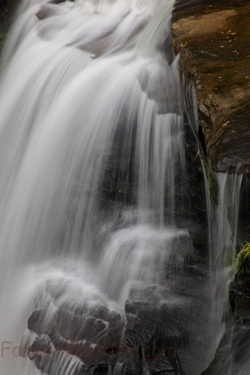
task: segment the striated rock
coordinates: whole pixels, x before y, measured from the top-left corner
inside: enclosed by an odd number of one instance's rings
[[[177,9],[173,19],[173,41],[175,53],[180,53],[180,68],[186,78],[186,82],[194,86],[197,101],[198,123],[195,130],[200,139],[212,167],[216,171],[234,170],[239,167],[246,174],[250,174],[250,126],[249,122],[250,106],[250,56],[249,52],[250,34],[250,5],[248,1],[237,1],[218,1],[206,2],[194,9],[182,10]]]
[[[131,294],[125,305],[125,316],[102,305],[92,305],[81,306],[81,309],[69,308],[65,305],[59,308],[55,307],[61,294],[56,292],[53,284],[47,282],[47,290],[54,300],[47,307],[35,310],[28,319],[28,329],[33,333],[32,342],[28,349],[28,356],[41,371],[49,375],[56,375],[63,366],[72,366],[72,374],[77,375],[82,374],[107,374],[119,367],[119,373],[126,375],[147,373],[152,374],[184,375],[177,352],[178,348],[185,342],[187,334],[187,306],[173,301],[170,298],[168,302],[158,304],[159,296],[155,295],[155,300],[150,303],[147,299],[153,300],[154,288],[147,290],[143,296],[136,290]],[[169,295],[168,289],[164,292]]]

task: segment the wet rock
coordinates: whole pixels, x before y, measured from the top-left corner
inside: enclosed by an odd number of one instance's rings
[[[163,355],[159,355],[158,357],[154,358],[150,358],[147,362],[147,368],[151,373],[152,374],[167,374],[172,375],[176,374],[174,367],[172,365],[167,357]]]
[[[203,278],[207,276],[207,273],[203,266],[197,265],[185,265],[185,269],[189,272],[199,277],[199,278]]]
[[[53,328],[56,324],[56,316],[50,317],[50,320],[46,319],[47,315],[47,311],[45,310],[35,310],[31,315],[28,320],[28,329],[32,330],[38,334],[48,334],[48,336],[53,329]]]
[[[230,283],[229,296],[232,314],[229,313],[225,323],[225,332],[217,349],[214,359],[210,365],[201,375],[221,375],[222,371],[227,375],[243,375],[248,374],[250,362],[249,354],[250,342],[250,279],[249,275],[244,275]]]
[[[176,53],[180,53],[180,69],[185,74],[187,84],[194,85],[197,104],[198,123],[194,125],[197,135],[202,144],[201,133],[205,141],[205,151],[214,171],[236,170],[241,164],[241,171],[250,174],[250,132],[249,128],[250,96],[250,57],[249,53],[250,23],[250,4],[246,1],[217,2],[205,2],[198,7],[190,10],[176,10],[173,25],[174,48]]]
[[[127,323],[121,315],[114,311],[110,311],[104,306],[89,308],[87,312],[80,314],[64,309],[56,309],[53,314],[49,309],[37,310],[32,313],[28,321],[28,328],[37,334],[28,350],[28,356],[35,364],[38,369],[50,375],[55,375],[63,362],[72,358],[76,361],[73,375],[84,374],[108,374],[109,369],[120,368],[121,374],[128,375],[142,374],[146,370],[151,374],[183,375],[176,349],[183,342],[185,335],[185,323],[183,319],[183,310],[178,304],[164,303],[158,304],[160,297],[153,297],[153,290],[149,290],[146,297],[153,300],[149,303],[138,300],[137,292],[132,293],[134,300],[127,300],[125,311]]]
[[[233,330],[231,325],[230,318],[226,325],[226,329],[224,334],[220,342],[216,351],[215,356],[213,360],[205,371],[202,372],[201,375],[232,375],[232,355],[231,357],[232,348],[231,350],[232,340]]]
[[[232,367],[233,369],[232,374],[243,374],[245,370],[244,369],[249,365],[250,361],[249,357],[250,339],[250,279],[249,275],[245,275],[240,277],[237,281],[233,282],[230,287],[230,301],[233,308],[234,316],[234,334],[232,340],[232,355],[233,363]]]
[[[236,324],[238,319],[242,320],[244,315],[249,316],[247,315],[248,313],[250,317],[250,279],[248,276],[242,275],[244,276],[240,276],[230,284],[230,301],[232,309],[234,313]],[[243,320],[242,323],[244,324]]]
[[[9,29],[14,16],[14,14],[17,4],[18,6],[18,1],[16,0],[0,0],[0,55]]]
[[[163,303],[153,305],[141,300],[130,300],[126,302],[125,311],[127,319],[127,323],[124,334],[124,344],[137,351],[139,359],[146,367],[150,374],[183,374],[177,352],[179,346],[183,344],[186,338],[187,334],[185,327],[185,314],[182,308],[177,304]]]

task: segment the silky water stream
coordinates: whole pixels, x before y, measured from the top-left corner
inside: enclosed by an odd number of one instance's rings
[[[4,50],[0,86],[0,187],[1,191],[0,244],[1,253],[0,324],[1,350],[0,375],[31,374],[67,375],[88,374],[149,374],[153,373],[197,375],[207,366],[214,354],[221,330],[220,325],[223,306],[212,296],[210,279],[185,271],[186,260],[195,258],[191,232],[176,219],[191,208],[186,190],[187,176],[185,144],[185,128],[177,58],[172,54],[170,24],[174,1],[141,0],[53,2],[24,1]],[[224,239],[215,235],[218,240],[216,247],[221,247]]]

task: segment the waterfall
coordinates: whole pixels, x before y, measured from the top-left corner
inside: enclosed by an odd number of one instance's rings
[[[211,247],[212,251],[211,258],[212,259],[211,270],[213,270],[214,277],[211,281],[211,287],[213,308],[211,312],[214,328],[214,339],[219,343],[225,328],[225,320],[223,316],[228,308],[228,294],[229,284],[234,276],[233,271],[230,267],[236,255],[236,251],[238,227],[238,220],[242,178],[242,174],[217,173],[218,187],[218,204],[214,213],[210,213],[214,218],[211,226],[212,238],[212,242]]]
[[[187,375],[200,374],[208,359],[208,343],[200,339],[208,330],[201,324],[209,299],[203,289],[207,290],[207,280],[202,279],[197,290],[197,278],[184,271],[186,260],[193,257],[194,248],[188,228],[178,223],[177,217],[186,209],[183,191],[186,181],[185,127],[177,57],[172,55],[170,25],[174,1],[136,0],[83,0],[61,2],[40,0],[26,0],[22,5],[4,50],[0,82],[0,210],[1,309],[0,316],[1,356],[0,371],[2,375],[28,374],[69,375],[97,373],[120,374],[152,372],[152,366],[163,366],[174,374],[182,374],[179,357],[167,352],[180,346],[179,356]],[[164,349],[166,353],[146,359],[153,343]],[[221,248],[226,235],[223,231],[223,239],[218,237],[217,247]],[[194,365],[190,363],[189,353],[194,356]],[[237,214],[235,207],[234,218],[235,227]]]

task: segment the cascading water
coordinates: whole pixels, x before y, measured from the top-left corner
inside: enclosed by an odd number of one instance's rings
[[[214,359],[206,371],[201,374],[208,375],[212,374],[217,375],[224,373],[234,375],[241,373],[242,375],[247,373],[246,369],[248,365],[241,360],[240,366],[237,356],[233,353],[239,350],[237,346],[237,331],[240,331],[239,326],[235,329],[237,319],[233,319],[232,310],[232,302],[230,296],[230,302],[231,306],[229,306],[229,289],[231,291],[236,271],[234,261],[236,254],[238,235],[238,221],[240,201],[241,196],[242,174],[238,173],[233,174],[225,173],[217,173],[218,189],[218,200],[217,207],[213,209],[209,204],[210,209],[209,213],[211,220],[213,217],[213,225],[211,225],[210,238],[212,242],[210,245],[211,252],[210,257],[210,267],[213,275],[210,284],[212,309],[210,311],[210,318],[213,323],[210,339],[214,346],[214,352],[217,347]],[[241,346],[240,351],[247,356],[249,352],[247,348],[248,343],[245,339],[245,347]],[[237,173],[241,169],[239,164],[238,168]]]
[[[1,356],[0,366],[1,374],[36,374],[40,373],[68,375],[96,373],[151,373],[160,367],[171,374],[182,374],[178,357],[166,351],[180,346],[180,358],[185,367],[185,374],[199,374],[210,359],[208,348],[209,344],[199,338],[208,331],[200,325],[209,300],[201,290],[206,286],[203,281],[193,289],[197,280],[183,273],[184,259],[194,251],[188,230],[177,225],[176,217],[183,209],[183,188],[186,176],[183,113],[178,72],[178,59],[172,55],[170,43],[170,24],[174,1],[133,0],[107,1],[46,2],[41,0],[25,2],[7,43],[2,61],[0,113],[0,157],[1,219],[0,223],[1,265],[1,305],[0,318]],[[161,347],[160,355],[147,357],[147,350],[152,352],[152,343]],[[186,337],[189,338],[188,348],[182,350]],[[191,354],[196,365],[188,363]]]

